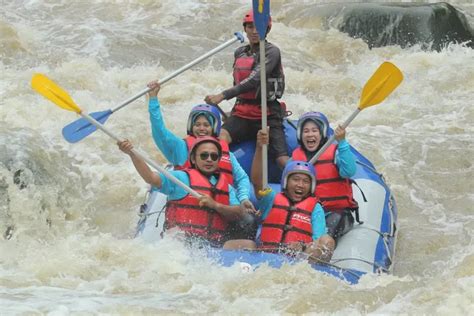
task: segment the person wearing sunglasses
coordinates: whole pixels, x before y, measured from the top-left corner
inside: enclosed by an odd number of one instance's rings
[[[229,238],[228,229],[229,222],[236,221],[243,219],[245,213],[241,207],[233,188],[228,182],[228,178],[219,170],[219,162],[223,153],[219,141],[212,136],[197,137],[190,150],[190,167],[182,170],[174,170],[169,172],[186,185],[202,195],[199,199],[193,196],[162,174],[153,172],[143,160],[132,152],[133,146],[131,142],[127,140],[118,143],[120,150],[129,155],[136,169],[142,178],[168,197],[168,202],[166,206],[164,231],[174,228],[184,232],[187,240],[195,240],[204,241],[215,247],[222,247]]]
[[[209,136],[218,137],[221,129],[221,119],[220,114],[216,107],[206,104],[200,104],[193,107],[188,117],[187,126],[187,136],[183,139],[172,133],[165,125],[160,108],[160,104],[157,97],[161,87],[158,81],[153,81],[147,84],[150,89],[149,95],[149,111],[152,130],[152,135],[155,143],[167,160],[175,166],[175,169],[184,169],[190,167],[189,155],[190,149],[196,137]],[[236,190],[237,197],[240,202],[243,209],[249,213],[254,213],[255,209],[249,198],[249,188],[251,188],[249,177],[243,169],[238,161],[229,149],[228,144],[224,141],[219,140],[222,150],[222,155],[218,165],[220,169],[228,179],[228,181]]]

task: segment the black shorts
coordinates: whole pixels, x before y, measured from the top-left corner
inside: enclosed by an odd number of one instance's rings
[[[350,210],[346,209],[341,213],[329,212],[325,212],[326,226],[328,231],[328,235],[330,235],[337,242],[338,239],[350,230],[353,226],[354,222],[354,218]]]
[[[269,133],[269,156],[275,159],[282,156],[288,156],[286,138],[283,125],[283,111],[279,102],[275,101],[268,104],[268,107],[271,113],[267,118],[267,124],[270,128]],[[232,139],[232,142],[238,143],[250,140],[256,140],[257,133],[261,128],[261,120],[253,120],[240,117],[231,114],[226,120],[222,127],[224,129],[229,133]]]

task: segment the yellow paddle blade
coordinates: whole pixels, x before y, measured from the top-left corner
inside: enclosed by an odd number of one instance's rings
[[[393,64],[389,62],[384,62],[376,71],[368,81],[364,87],[360,100],[359,105],[360,110],[382,102],[401,82],[403,79],[403,75],[399,69]]]
[[[45,97],[60,107],[69,111],[73,111],[80,114],[82,110],[77,106],[68,94],[60,87],[46,76],[42,74],[34,74],[31,82],[32,88]]]

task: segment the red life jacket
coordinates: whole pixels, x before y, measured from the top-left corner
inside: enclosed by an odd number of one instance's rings
[[[278,193],[275,197],[272,208],[267,217],[262,224],[261,236],[262,248],[277,248],[283,244],[301,241],[307,243],[312,241],[312,233],[311,215],[318,201],[317,197],[311,196],[293,205],[288,198],[282,193]]]
[[[238,95],[237,100],[232,112],[235,116],[254,120],[261,119],[261,114],[262,116],[260,95],[256,89]],[[249,77],[253,70],[253,67],[256,61],[255,61],[254,55],[243,54],[236,58],[234,62],[233,79],[234,77],[234,85],[237,85]],[[279,91],[282,87],[277,83],[283,82],[284,78],[267,78],[267,94],[273,96],[267,100],[273,102],[282,95],[283,91]],[[267,116],[272,113],[270,107],[267,110]],[[283,74],[283,69],[281,69],[281,73]]]
[[[337,144],[331,144],[318,159],[315,164],[316,174],[316,186],[315,195],[319,198],[324,209],[329,211],[341,213],[345,208],[353,209],[357,209],[358,205],[353,196],[351,180],[340,176],[337,166],[335,163],[335,155],[337,148]],[[308,160],[302,148],[298,147],[293,152],[291,157],[295,160],[301,160],[306,161]]]
[[[233,74],[234,82],[237,85],[250,76],[253,66],[255,62],[255,59],[253,55],[244,55],[235,59],[234,66]],[[237,97],[246,100],[257,100],[257,90],[252,90],[241,94]]]
[[[220,173],[225,176],[228,183],[233,186],[234,184],[232,168],[232,164],[230,158],[230,152],[229,148],[228,143],[222,140],[218,139],[220,144],[222,148],[222,156],[220,160],[218,165]],[[193,144],[196,138],[196,137],[192,136],[188,136],[184,139],[188,149],[188,153],[190,152]],[[174,166],[174,170],[182,170],[191,168],[191,164],[189,158],[183,165],[179,166]]]
[[[199,200],[188,193],[185,197],[179,200],[168,200],[167,205],[164,228],[169,229],[173,227],[178,227],[189,236],[199,236],[211,241],[219,243],[223,241],[224,234],[228,225],[227,221],[216,211],[208,208],[199,206]],[[217,202],[227,205],[229,205],[229,192],[228,183],[224,177],[220,176],[216,185],[212,185],[207,178],[196,169],[187,169],[183,170],[188,174],[190,182],[190,187],[199,193],[209,195]]]

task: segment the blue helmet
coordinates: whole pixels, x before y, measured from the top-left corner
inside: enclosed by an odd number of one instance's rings
[[[188,117],[187,128],[187,134],[192,136],[192,128],[194,123],[198,116],[204,115],[209,122],[212,127],[212,136],[218,137],[220,132],[221,126],[221,118],[218,109],[214,106],[207,104],[200,104],[193,107]]]
[[[311,120],[318,126],[323,140],[327,138],[329,130],[329,122],[326,116],[320,112],[307,112],[302,115],[299,119],[297,125],[297,139],[299,143],[301,143],[302,133],[304,124],[309,120]]]
[[[286,189],[288,181],[288,177],[292,174],[297,173],[301,173],[309,175],[311,179],[311,193],[315,192],[316,184],[316,173],[315,169],[313,165],[309,163],[304,161],[293,160],[288,162],[284,169],[282,174],[281,185],[281,189],[282,191]]]

